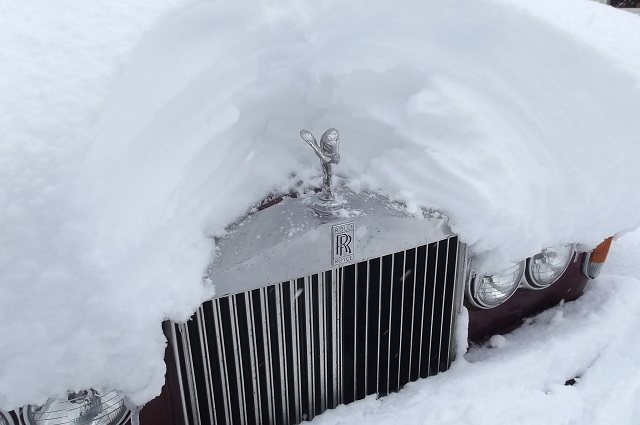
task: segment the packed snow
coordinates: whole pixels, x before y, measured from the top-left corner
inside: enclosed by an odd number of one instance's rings
[[[462,1],[327,1],[308,4],[286,0],[206,2],[188,0],[95,2],[69,0],[52,3],[1,0],[0,7],[0,408],[9,409],[82,388],[116,388],[140,405],[158,394],[164,381],[164,338],[160,326],[163,319],[186,320],[197,306],[216,291],[201,279],[214,249],[212,239],[268,194],[319,184],[317,161],[297,134],[303,127],[318,135],[331,126],[341,131],[340,182],[357,191],[377,191],[406,204],[410,212],[425,207],[448,215],[452,227],[488,267],[519,260],[555,243],[579,242],[590,248],[609,235],[639,226],[640,198],[634,196],[638,181],[640,86],[639,17],[586,1]],[[633,278],[612,278],[577,302],[540,317],[533,326],[513,334],[493,350],[474,349],[447,374],[406,390],[452,395],[468,373],[470,382],[499,368],[517,370],[508,353],[526,353],[527,332],[549,332],[584,345],[587,322],[595,327],[599,315],[631,325]],[[556,391],[550,402],[559,403],[592,386],[563,387],[559,381],[576,372],[566,361],[544,372],[544,363],[529,377],[542,383],[534,389],[522,387],[522,395],[540,399]],[[585,368],[600,352],[605,338],[593,333],[594,344],[571,355]],[[490,414],[500,407],[498,393],[484,392],[476,400],[493,408],[469,407],[468,413]],[[539,350],[560,353],[562,344],[552,342]],[[395,395],[387,402],[365,401],[365,406],[392,405]]]

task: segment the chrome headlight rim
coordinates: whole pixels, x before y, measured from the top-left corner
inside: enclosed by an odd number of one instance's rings
[[[485,310],[492,309],[504,304],[506,302],[515,294],[520,287],[524,274],[526,266],[526,260],[522,260],[511,267],[492,274],[485,274],[480,277],[473,268],[468,276],[468,278],[465,286],[466,298],[471,305],[477,308]],[[509,290],[505,292],[505,296],[494,302],[489,302],[479,296],[479,287],[481,278],[490,278],[493,276],[498,276],[501,274],[517,268],[519,269],[515,272],[513,272],[516,277],[513,279],[513,283]]]
[[[540,253],[528,258],[526,262],[524,277],[522,280],[521,287],[528,290],[542,290],[548,288],[559,280],[564,274],[568,268],[578,249],[577,244],[559,244],[543,249]],[[533,271],[534,263],[539,255],[544,255],[546,250],[555,250],[568,249],[567,258],[566,262],[561,267],[556,270],[560,271],[551,279],[547,281],[543,281],[535,277],[535,273]]]
[[[41,406],[29,405],[22,408],[22,419],[26,425],[79,425],[84,423],[92,425],[122,425],[130,418],[131,412],[124,402],[124,398],[119,392],[114,390],[101,393],[93,389],[75,392],[69,391],[67,400],[51,398]],[[101,408],[96,412],[91,412],[83,418],[70,418],[66,421],[63,416],[76,409],[80,411],[95,408],[98,404]],[[52,418],[37,417],[39,413],[54,413]],[[70,408],[64,409],[64,405],[77,404],[79,406],[69,406]],[[91,406],[87,406],[87,395],[90,399]]]

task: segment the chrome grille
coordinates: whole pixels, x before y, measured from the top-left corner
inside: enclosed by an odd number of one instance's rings
[[[171,326],[169,335],[179,373],[180,395],[185,422],[193,424],[294,424],[310,419],[328,409],[374,394],[384,395],[398,390],[407,383],[446,370],[452,361],[453,327],[462,289],[457,277],[464,258],[463,247],[454,235],[448,239],[309,276],[205,302],[188,323]]]

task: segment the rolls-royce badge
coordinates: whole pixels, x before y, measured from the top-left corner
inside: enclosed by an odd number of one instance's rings
[[[332,266],[341,266],[348,263],[352,263],[354,260],[354,222],[349,222],[332,226]]]

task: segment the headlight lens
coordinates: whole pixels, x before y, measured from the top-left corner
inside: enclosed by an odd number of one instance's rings
[[[91,389],[87,391],[70,392],[67,400],[61,400],[51,399],[41,406],[28,406],[24,411],[26,422],[33,425],[116,425],[121,423],[127,418],[128,410],[124,402],[124,398],[115,391],[110,392],[103,395]]]
[[[523,276],[525,267],[525,260],[498,273],[479,276],[472,271],[467,286],[467,297],[470,302],[477,307],[485,309],[493,308],[503,303],[511,297],[518,288]]]
[[[565,245],[559,245],[544,249],[538,254],[528,259],[525,274],[525,280],[522,286],[532,289],[542,289],[549,286],[558,280],[566,270],[570,263],[575,251],[575,247],[572,243]]]

